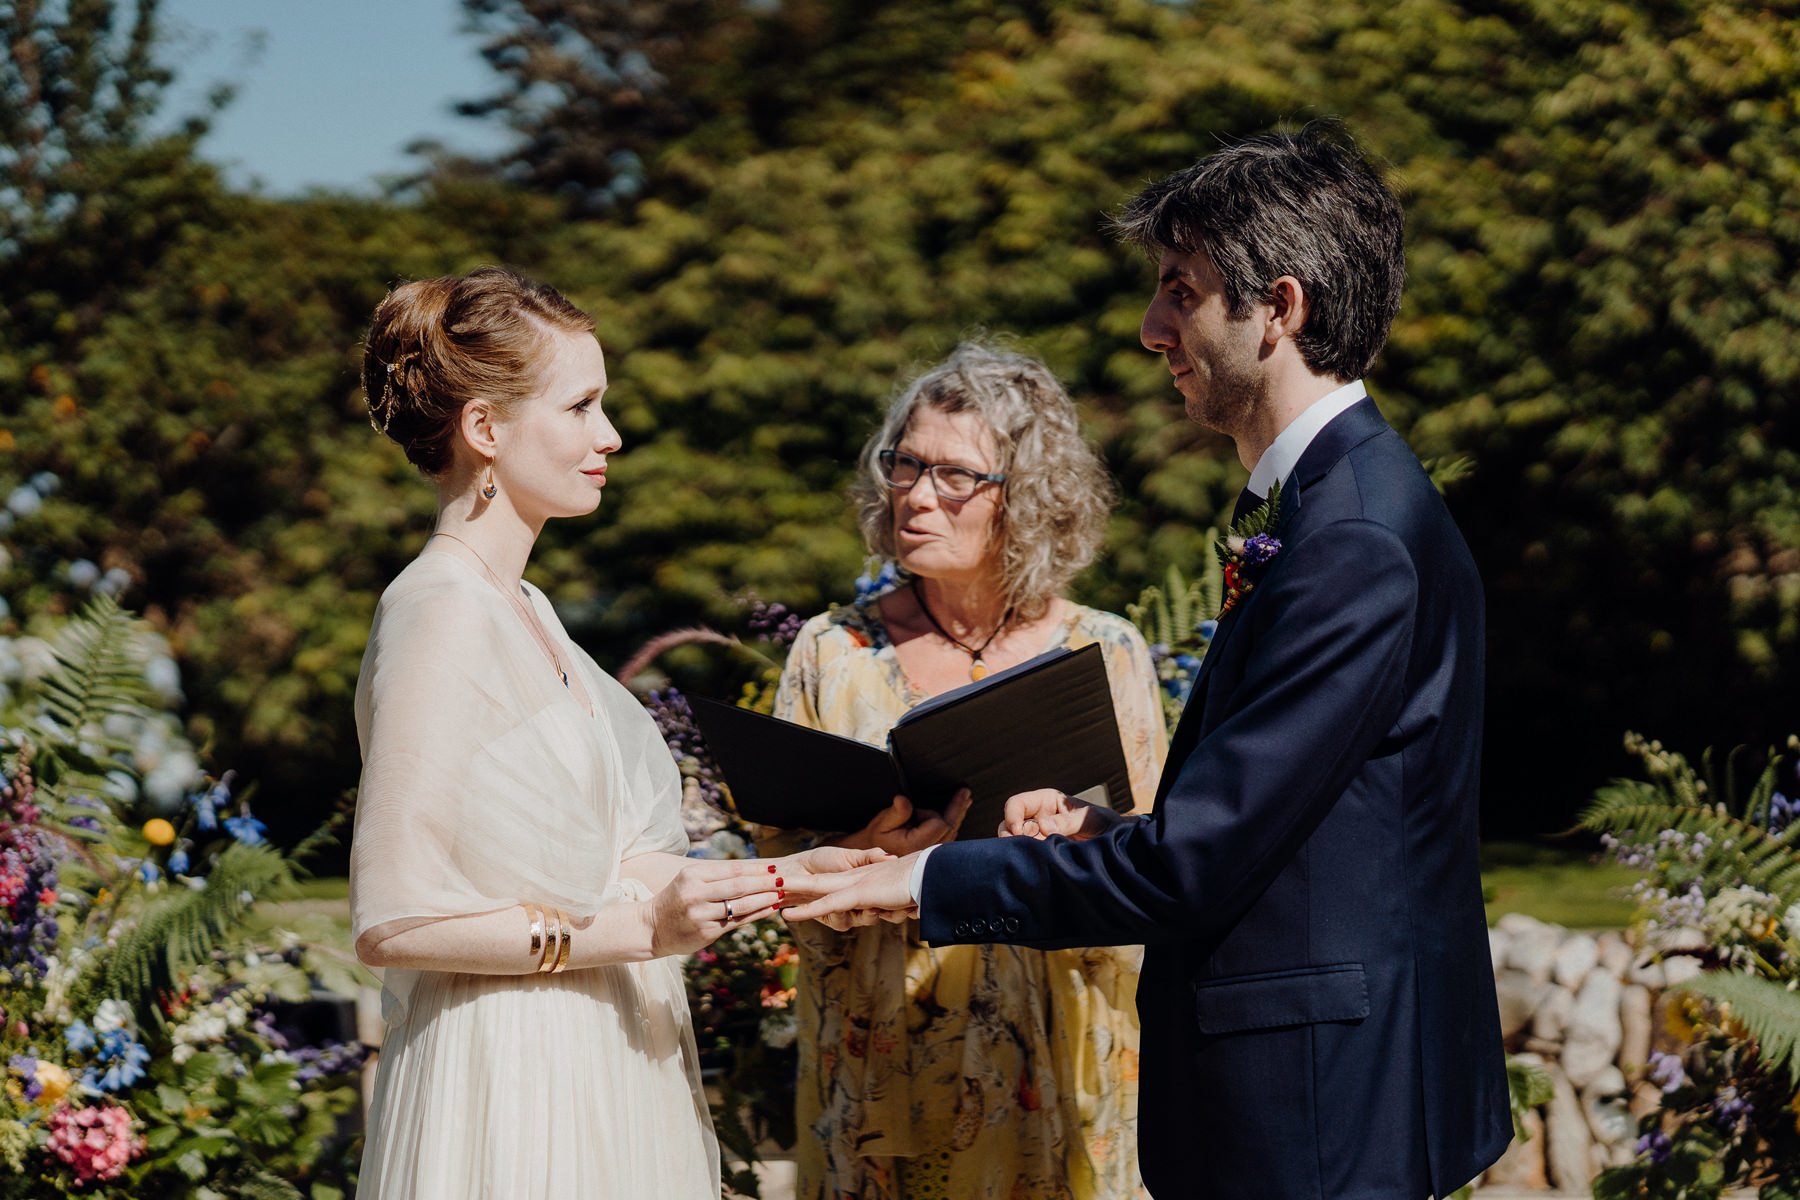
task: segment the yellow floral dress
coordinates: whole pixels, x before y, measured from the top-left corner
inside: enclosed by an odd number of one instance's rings
[[[815,923],[799,923],[797,1143],[798,1200],[1115,1200],[1142,1195],[1135,1147],[1139,1032],[1134,1000],[1141,947],[1038,951],[1009,945],[929,946],[919,942],[916,921],[838,933]],[[778,717],[882,746],[900,715],[927,697],[907,680],[871,598],[809,620],[791,649],[774,706]],[[1148,809],[1167,748],[1154,672],[1144,640],[1127,620],[1077,605],[1041,649],[1103,645],[1136,805]],[[808,835],[779,834],[763,841],[764,853],[786,852]]]

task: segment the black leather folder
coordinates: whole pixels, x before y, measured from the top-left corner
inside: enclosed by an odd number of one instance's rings
[[[890,732],[887,750],[701,697],[690,698],[695,720],[742,818],[778,828],[836,832],[859,830],[898,793],[907,795],[915,807],[943,811],[961,785],[971,787],[974,802],[958,836],[963,839],[995,836],[1007,799],[1016,793],[1049,786],[1125,812],[1132,806],[1128,775],[1101,648],[1091,644],[1078,650],[1057,649],[971,684],[936,696],[906,713]]]

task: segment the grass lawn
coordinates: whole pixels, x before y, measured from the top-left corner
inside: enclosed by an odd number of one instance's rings
[[[1598,861],[1587,847],[1546,846],[1532,843],[1492,842],[1482,847],[1482,873],[1489,923],[1508,912],[1523,912],[1545,921],[1574,928],[1624,928],[1632,921],[1633,905],[1620,894],[1640,877],[1635,871]]]

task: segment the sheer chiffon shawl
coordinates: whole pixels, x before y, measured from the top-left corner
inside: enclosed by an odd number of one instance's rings
[[[679,818],[680,776],[652,720],[639,703],[569,640],[542,593],[529,590],[535,610],[595,704],[591,715],[562,683],[509,601],[469,565],[445,553],[422,554],[389,585],[379,603],[358,683],[355,708],[363,764],[352,846],[350,899],[353,933],[361,945],[426,922],[502,910],[528,900],[587,917],[614,903],[647,896],[642,883],[619,876],[622,861],[649,851],[683,854],[688,846]],[[418,972],[392,969],[384,973],[383,1014],[391,1025],[401,1022]]]

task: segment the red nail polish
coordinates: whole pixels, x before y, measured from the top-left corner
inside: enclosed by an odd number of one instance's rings
[[[779,889],[784,887],[784,880],[779,876],[775,881],[775,886]]]
[[[777,865],[773,864],[769,864],[768,869],[769,873],[775,873],[778,869]]]

